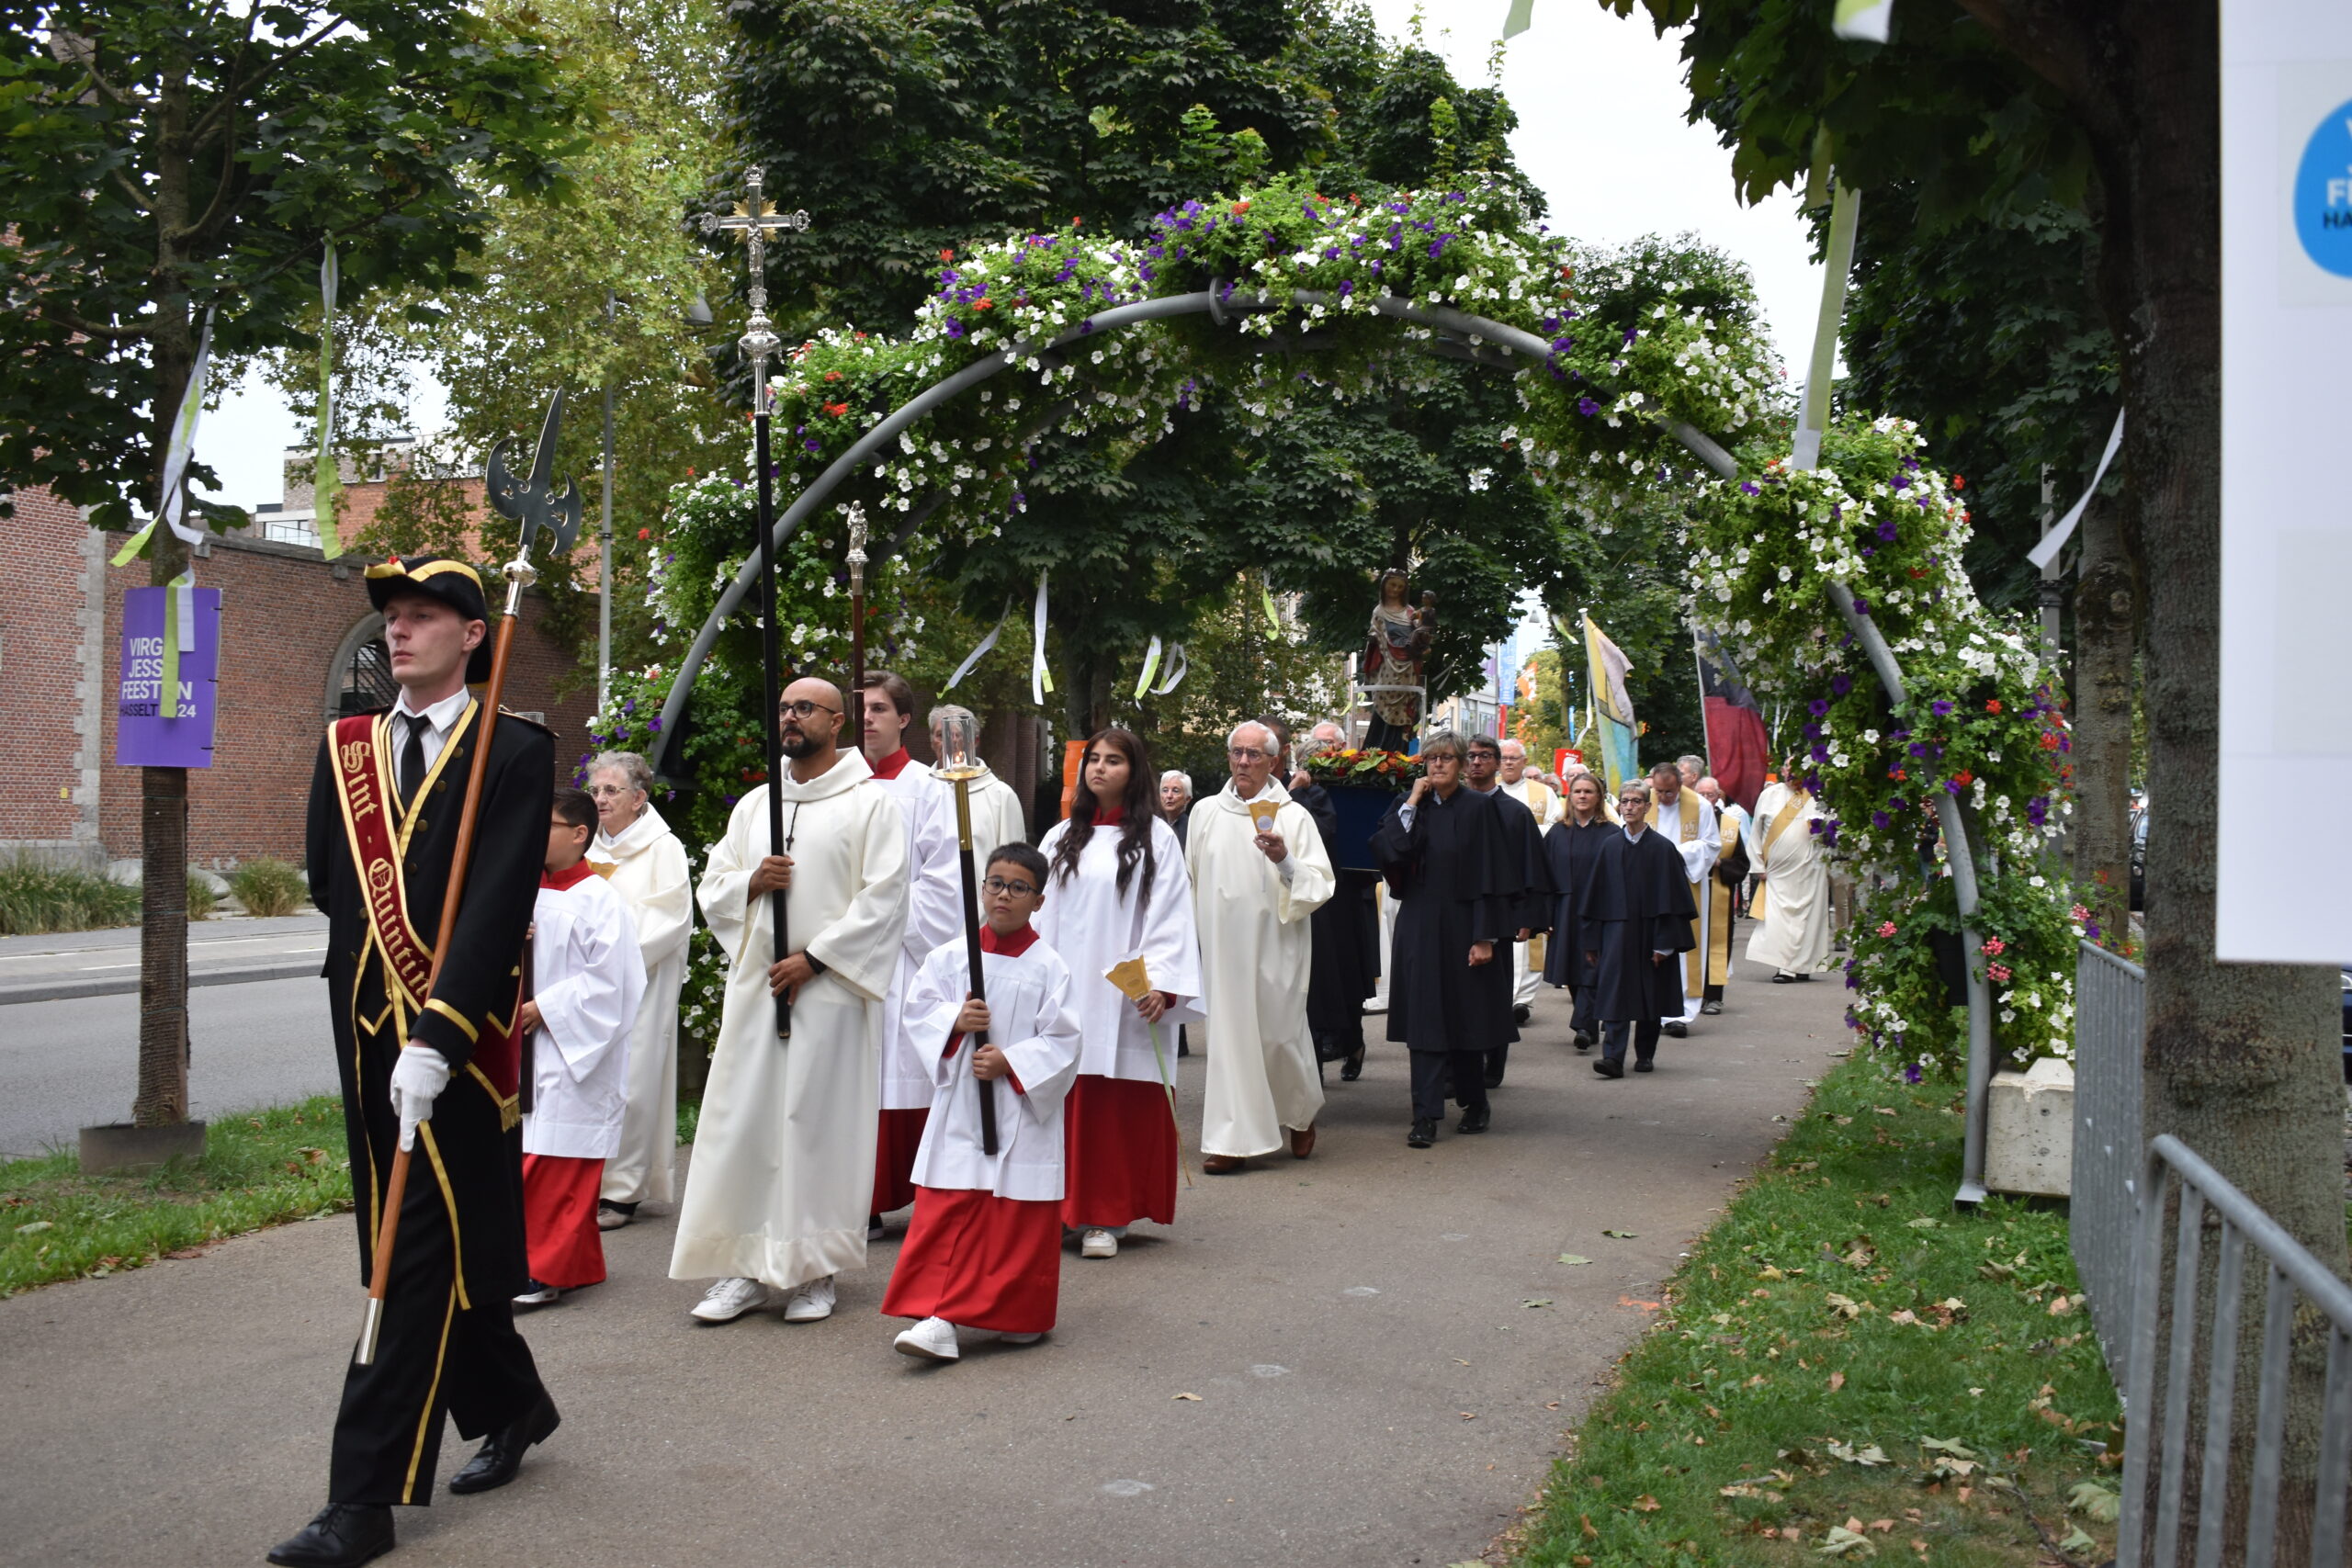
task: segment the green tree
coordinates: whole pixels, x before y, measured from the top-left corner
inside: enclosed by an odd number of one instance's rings
[[[1819,6],[1798,0],[1644,0],[1658,28],[1684,27],[1695,117],[1713,122],[1734,150],[1735,175],[1749,196],[1803,179],[1819,135],[1828,136],[1845,178],[1866,193],[1916,181],[1916,220],[1924,234],[2029,210],[2045,201],[2086,207],[2099,238],[2097,299],[2115,339],[2128,422],[2120,535],[2145,586],[2145,665],[2150,790],[2161,817],[2149,845],[2144,1132],[2180,1135],[2340,1274],[2347,1265],[2340,1177],[2339,1009],[2327,968],[2222,964],[2212,954],[2219,675],[2220,249],[2218,18],[2213,6],[2167,0],[2119,7],[2080,0],[1915,0],[1897,8],[1894,41],[1883,48],[1832,39]],[[2316,1464],[2316,1404],[2300,1402],[2290,1431],[2283,1529],[2304,1529]],[[2299,1401],[2316,1388],[2317,1360],[2298,1351]],[[2243,1425],[2234,1442],[2238,1495],[2254,1444]],[[2202,1432],[2203,1413],[2192,1409],[2186,1430]],[[1626,15],[1634,0],[1603,0]]]
[[[9,243],[0,245],[0,350],[14,368],[0,383],[0,487],[46,486],[111,529],[159,506],[166,434],[190,375],[203,314],[215,310],[214,351],[227,359],[303,342],[322,245],[342,244],[349,292],[463,278],[466,253],[486,221],[481,188],[560,194],[576,105],[534,31],[446,2],[265,3],[235,7],[187,0],[64,0],[8,6],[9,49],[0,62],[0,182],[9,192]],[[149,768],[142,778],[143,934],[139,1125],[186,1121],[186,772]],[[148,551],[156,582],[183,568],[186,547],[161,532]],[[195,501],[191,508],[218,525],[243,521],[241,513]]]

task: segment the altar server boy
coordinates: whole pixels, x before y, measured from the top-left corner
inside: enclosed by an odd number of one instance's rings
[[[533,1305],[553,1302],[562,1291],[600,1282],[606,1277],[595,1213],[605,1161],[617,1152],[625,1105],[629,1037],[647,979],[628,907],[584,855],[598,820],[594,798],[577,788],[555,790],[547,851],[529,946],[532,995],[522,1005],[518,1023],[526,1032],[525,1065],[533,1099],[523,1118],[524,1207],[530,1278],[515,1303]]]
[[[956,940],[931,952],[911,982],[903,1014],[904,1039],[933,1065],[935,1093],[913,1170],[917,1194],[912,1219],[881,1308],[885,1315],[921,1319],[894,1342],[900,1353],[938,1361],[958,1358],[958,1327],[995,1331],[1009,1343],[1033,1343],[1054,1325],[1057,1295],[1063,1187],[1063,1102],[1076,1078],[1080,1043],[1068,965],[1029,924],[1044,899],[1047,864],[1034,847],[1012,842],[990,853],[980,894],[986,922],[980,937],[986,1001],[971,999],[966,943]],[[999,1152],[982,1152],[980,1096],[993,1096]],[[987,1043],[973,1048],[974,1032],[984,1032]]]

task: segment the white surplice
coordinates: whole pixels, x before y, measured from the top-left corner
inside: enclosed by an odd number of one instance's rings
[[[1083,1075],[1159,1083],[1174,1081],[1176,1027],[1204,1019],[1200,954],[1185,851],[1164,820],[1153,819],[1151,875],[1138,860],[1124,894],[1117,887],[1118,848],[1125,828],[1116,824],[1095,826],[1069,880],[1049,872],[1044,905],[1033,922],[1042,937],[1068,962],[1075,976],[1075,1003],[1084,1046],[1079,1070]],[[1156,1058],[1149,1028],[1130,1000],[1102,976],[1113,965],[1140,954],[1152,987],[1175,998],[1159,1026],[1159,1050]],[[1041,848],[1050,866],[1069,827],[1066,821],[1049,830]]]
[[[1027,840],[1025,817],[1016,792],[994,773],[985,770],[968,782],[968,793],[976,874],[985,877],[988,854],[1002,844]],[[934,786],[946,797],[942,808],[951,839],[955,836],[956,824],[954,784],[933,773]]]
[[[696,893],[706,920],[731,963],[670,1271],[672,1278],[750,1277],[781,1289],[865,1264],[875,1148],[884,1001],[903,941],[908,889],[905,835],[897,801],[874,784],[864,756],[845,750],[828,772],[805,784],[786,774],[778,788],[794,868],[786,911],[788,944],[825,964],[825,972],[800,988],[793,1007],[792,1039],[780,1042],[766,973],[774,961],[772,897],[747,898],[751,875],[769,849],[765,787],[755,788],[735,806],[725,839],[712,847]]]
[[[618,1146],[605,1163],[599,1197],[609,1202],[673,1201],[674,1195],[673,1167],[676,1128],[676,1050],[680,998],[692,928],[692,878],[686,852],[650,802],[617,838],[599,832],[590,857],[614,865],[608,883],[628,909],[646,969],[646,982],[629,1042],[627,1099]]]
[[[1663,1021],[1688,1022],[1700,1017],[1702,993],[1702,967],[1711,932],[1711,903],[1705,885],[1721,852],[1720,829],[1715,808],[1693,790],[1682,788],[1671,807],[1654,798],[1648,822],[1679,852],[1701,918],[1690,925],[1695,949],[1682,955],[1684,1008],[1681,1013]]]
[[[1019,953],[983,953],[984,991],[990,1016],[989,1040],[1002,1051],[1021,1089],[1002,1079],[985,1085],[972,1075],[970,1038],[958,1035],[953,1025],[970,987],[967,948],[960,942],[935,950],[920,968],[903,1010],[908,1047],[932,1065],[934,1092],[912,1177],[923,1188],[989,1191],[1001,1198],[1027,1201],[1058,1201],[1064,1190],[1063,1104],[1079,1071],[1080,1039],[1069,969],[1048,942],[1039,940]],[[979,1095],[994,1095],[999,1138],[996,1156],[986,1156],[980,1134]]]
[[[1192,1032],[1207,1055],[1201,1148],[1204,1154],[1243,1157],[1272,1153],[1286,1145],[1285,1131],[1309,1128],[1325,1101],[1306,1013],[1312,951],[1309,918],[1335,891],[1335,875],[1312,817],[1272,780],[1252,801],[1277,805],[1274,829],[1285,842],[1286,858],[1279,866],[1258,850],[1249,804],[1227,787],[1192,811],[1187,844],[1206,1006],[1206,1023]]]
[[[926,765],[909,759],[894,778],[874,777],[875,786],[889,795],[899,807],[905,841],[909,888],[899,955],[886,996],[882,1058],[879,1067],[879,1108],[891,1111],[926,1109],[932,1100],[932,1067],[905,1046],[900,1027],[904,997],[921,964],[935,947],[961,940],[963,929],[959,852],[953,795]]]
[[[1539,836],[1566,814],[1559,795],[1528,773],[1516,784],[1498,780],[1497,789],[1528,808],[1535,818]],[[1513,983],[1512,998],[1514,1007],[1531,1006],[1535,998],[1540,974],[1532,960],[1532,941],[1513,941],[1512,945]]]
[[[1824,814],[1811,794],[1777,782],[1766,786],[1758,799],[1749,856],[1759,883],[1754,910],[1758,922],[1746,951],[1748,961],[1792,975],[1821,969],[1832,950],[1831,903],[1827,868],[1811,825]]]
[[[626,905],[601,875],[582,865],[586,874],[566,887],[541,886],[536,901],[530,946],[533,995],[544,1023],[530,1037],[535,1104],[523,1119],[522,1143],[526,1154],[587,1159],[608,1159],[618,1145],[626,1098],[631,1029],[645,987],[644,964]]]

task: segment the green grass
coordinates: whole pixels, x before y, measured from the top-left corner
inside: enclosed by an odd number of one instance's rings
[[[678,1104],[676,1130],[678,1145],[686,1145],[694,1143],[698,1128],[700,1107],[699,1101],[684,1101]]]
[[[61,1280],[107,1275],[276,1224],[349,1210],[352,1201],[342,1109],[334,1097],[318,1097],[299,1104],[217,1119],[209,1124],[203,1158],[135,1175],[82,1176],[73,1152],[0,1164],[0,1298]]]
[[[1670,1283],[1658,1321],[1619,1367],[1620,1383],[1595,1406],[1517,1541],[1522,1563],[1596,1568],[1688,1562],[1744,1567],[1872,1559],[1973,1567],[2104,1562],[2113,1544],[2101,1496],[2074,1491],[2086,1482],[2114,1492],[2116,1469],[2092,1444],[2120,1453],[2117,1402],[2075,1281],[2064,1211],[1996,1198],[1970,1215],[1953,1213],[1962,1128],[1948,1089],[1888,1082],[1876,1064],[1852,1060],[1832,1071],[1760,1175],[1747,1185]]]
[[[310,895],[307,880],[300,869],[286,862],[269,857],[259,857],[244,863],[226,875],[231,890],[249,915],[266,918],[290,915],[309,906]]]
[[[141,888],[86,872],[47,866],[21,857],[0,858],[0,936],[43,934],[138,924],[141,918]]]

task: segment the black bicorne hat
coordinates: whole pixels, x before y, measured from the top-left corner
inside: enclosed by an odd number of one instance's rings
[[[366,584],[372,606],[380,614],[395,592],[412,592],[437,600],[454,609],[464,618],[485,622],[485,637],[469,656],[466,674],[467,682],[477,685],[489,679],[492,659],[492,640],[488,633],[489,610],[481,577],[472,566],[446,557],[394,557],[365,570]]]

